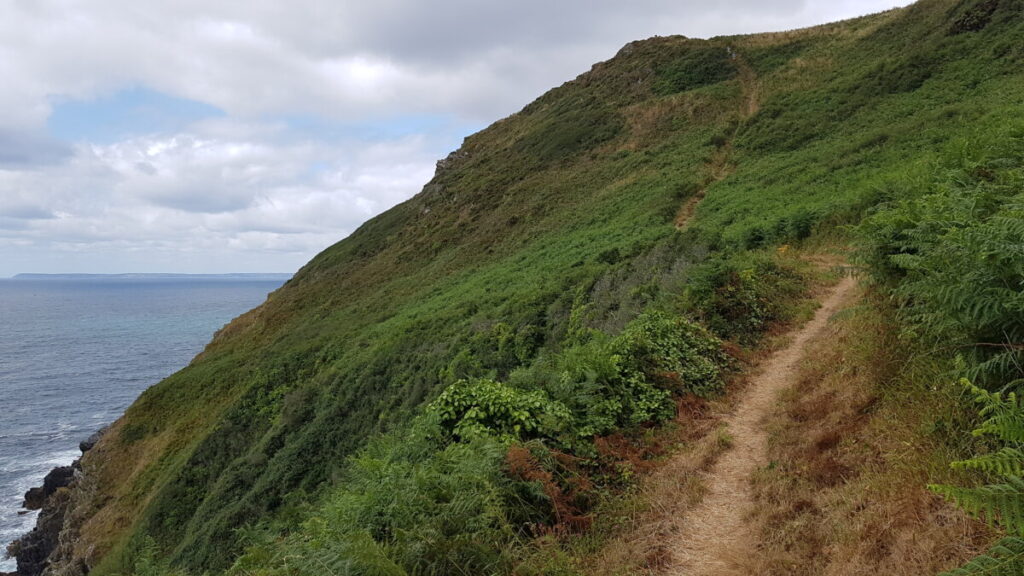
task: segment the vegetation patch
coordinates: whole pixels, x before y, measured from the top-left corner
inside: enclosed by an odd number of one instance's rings
[[[733,78],[738,74],[728,47],[714,44],[692,46],[675,58],[659,66],[656,71],[656,78],[653,89],[656,94],[667,95],[692,90],[725,81]]]
[[[805,276],[796,267],[796,261],[783,259],[761,252],[744,252],[710,260],[695,269],[685,295],[687,305],[698,313],[703,321],[720,336],[750,344],[773,323],[789,320],[793,314],[792,303],[798,300],[805,289]]]
[[[1024,306],[1024,250],[1024,213],[1022,209],[1024,182],[1024,139],[1019,129],[1010,128],[997,143],[984,150],[960,150],[933,179],[906,184],[907,198],[884,205],[860,226],[861,257],[880,289],[894,300],[903,336],[929,348],[930,358],[953,364],[955,373],[972,378],[976,384],[963,380],[981,409],[982,423],[974,435],[992,437],[992,444],[976,447],[982,454],[953,463],[957,469],[984,473],[998,482],[970,488],[935,483],[933,490],[1004,531],[1007,536],[986,553],[951,574],[1016,574],[1024,565],[1024,524],[1019,513],[1024,507],[1022,443],[1024,408],[1016,398],[1024,379]]]
[[[528,134],[516,142],[515,148],[543,163],[561,160],[590,150],[616,137],[622,132],[625,125],[625,119],[618,111],[596,100],[563,102],[539,114],[544,116]]]

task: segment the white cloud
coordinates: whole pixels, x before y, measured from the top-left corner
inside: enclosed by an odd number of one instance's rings
[[[81,254],[94,269],[111,272],[142,265],[147,270],[155,269],[130,254],[138,251],[166,254],[153,262],[165,265],[174,253],[191,254],[210,263],[190,261],[191,270],[215,271],[243,263],[244,269],[293,269],[324,247],[350,232],[368,218],[405,199],[431,177],[435,145],[424,137],[410,136],[359,147],[352,145],[271,144],[180,134],[164,137],[135,139],[105,146],[81,145],[70,163],[46,172],[0,172],[0,185],[5,201],[0,214],[0,252],[56,250]]]
[[[0,5],[0,128],[0,276],[20,271],[216,270],[292,270],[375,214],[414,194],[431,175],[434,161],[454,147],[468,126],[480,126],[513,112],[547,89],[610,57],[626,41],[658,34],[712,35],[798,27],[891,7],[903,0],[816,2],[805,0],[699,2],[695,1],[525,0],[514,2],[379,0],[372,2],[329,0],[201,0],[143,3],[120,0],[11,0]],[[83,137],[73,144],[54,140],[46,128],[56,102],[96,98],[137,87],[214,106],[227,113],[159,133],[139,131],[110,142]],[[438,118],[436,133],[410,133],[411,117]]]

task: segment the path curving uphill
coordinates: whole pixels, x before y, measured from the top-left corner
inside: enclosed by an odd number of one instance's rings
[[[762,366],[760,371],[751,381],[735,411],[724,419],[724,423],[732,441],[732,447],[720,457],[704,479],[707,491],[701,502],[680,520],[670,548],[673,559],[665,573],[680,576],[715,576],[748,574],[746,560],[757,550],[758,537],[750,527],[747,518],[753,506],[751,479],[753,473],[767,464],[767,449],[768,433],[762,424],[772,410],[780,393],[794,382],[800,361],[804,358],[808,344],[825,333],[828,321],[835,313],[851,303],[856,283],[853,278],[847,277],[836,285],[809,322],[793,334],[792,343],[775,353]]]

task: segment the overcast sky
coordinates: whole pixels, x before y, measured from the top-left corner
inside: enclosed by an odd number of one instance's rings
[[[435,161],[457,147],[463,138],[612,55],[626,42],[655,35],[682,34],[693,37],[789,29],[856,16],[909,3],[896,0],[719,0],[542,0],[487,2],[480,0],[244,0],[142,2],[126,0],[0,0],[0,278],[20,272],[291,272],[370,217],[415,194],[432,175]]]

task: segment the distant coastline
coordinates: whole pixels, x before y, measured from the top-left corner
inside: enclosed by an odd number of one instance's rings
[[[55,274],[21,273],[9,278],[13,280],[107,280],[144,279],[173,280],[177,279],[188,280],[255,280],[282,281],[290,279],[294,274],[288,273],[238,273],[216,274],[189,274],[167,273],[133,273],[111,274],[85,274],[81,273]]]

